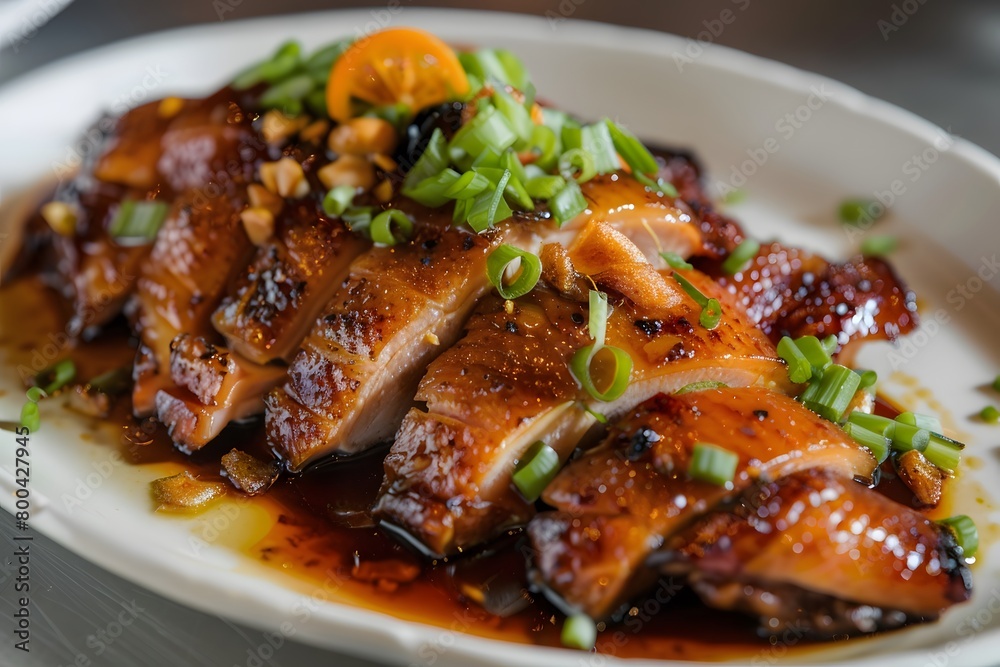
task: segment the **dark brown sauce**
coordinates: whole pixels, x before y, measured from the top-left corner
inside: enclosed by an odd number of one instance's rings
[[[522,643],[558,646],[562,615],[537,592],[525,590],[525,562],[520,549],[522,535],[513,532],[483,552],[432,563],[372,525],[367,514],[382,479],[382,450],[362,457],[328,463],[296,476],[283,476],[265,496],[240,500],[263,508],[273,520],[263,537],[244,550],[246,555],[274,569],[285,582],[321,599],[336,600],[456,631]],[[821,645],[799,642],[796,648],[757,637],[754,620],[741,615],[708,609],[692,594],[663,580],[650,597],[638,601],[622,621],[602,629],[597,642],[598,652],[623,657],[699,660],[748,659],[756,656],[770,664],[775,658]],[[132,418],[127,399],[119,400],[110,421],[126,432],[117,439],[129,464],[174,470],[185,468],[203,480],[220,480],[220,457],[234,447],[269,458],[260,423],[232,426],[207,448],[189,456],[175,449],[163,429],[149,421],[145,429]],[[5,323],[24,321],[24,326],[6,326],[0,345],[9,351],[8,362],[30,368],[33,356],[50,332],[60,331],[64,318],[59,299],[33,278],[23,278],[5,287],[0,298],[0,315]],[[92,342],[59,348],[57,358],[74,358],[81,381],[131,362],[134,346],[124,323]],[[908,505],[911,496],[888,468],[878,489]],[[429,659],[450,645],[445,637],[441,643],[416,659]],[[893,416],[898,410],[880,399],[878,413]],[[505,609],[513,612],[505,616],[490,612]]]

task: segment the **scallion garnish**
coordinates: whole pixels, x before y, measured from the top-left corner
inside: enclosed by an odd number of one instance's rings
[[[531,253],[506,244],[501,244],[488,256],[486,264],[487,276],[490,282],[504,299],[514,300],[530,292],[537,283],[541,273],[541,263],[538,257]],[[519,262],[518,272],[513,281],[505,284],[505,276],[514,262]]]
[[[439,128],[435,128],[428,141],[426,148],[406,175],[401,192],[406,196],[411,197],[410,192],[425,180],[438,175],[449,166],[448,145],[443,133]],[[443,204],[447,200],[443,200],[438,206]]]
[[[831,334],[822,340],[821,342],[828,355],[833,355],[837,348],[838,343],[838,339],[836,335]]]
[[[722,264],[722,268],[724,272],[730,275],[734,275],[741,272],[752,258],[756,256],[760,249],[760,244],[756,241],[749,239],[744,239],[741,243],[737,245]]]
[[[534,126],[530,113],[526,107],[514,100],[512,96],[502,89],[497,89],[491,99],[497,109],[506,119],[509,126],[517,137],[517,143],[525,143],[530,139]]]
[[[364,206],[366,207],[351,206],[345,210],[341,217],[341,219],[349,228],[354,233],[368,236],[370,226],[373,216],[373,207]]]
[[[598,346],[603,346],[605,342],[607,321],[609,316],[609,306],[607,296],[605,293],[595,290],[590,290],[588,298],[589,315],[588,324],[588,333]]]
[[[862,254],[866,257],[883,257],[894,251],[898,245],[898,239],[894,236],[888,235],[868,236],[861,244],[860,249]]]
[[[504,197],[504,190],[510,177],[510,170],[504,170],[502,175],[499,179],[494,190],[487,190],[470,200],[463,200],[469,202],[465,218],[470,227],[476,232],[480,233],[493,226],[495,222],[507,219],[512,215],[512,211],[506,203]]]
[[[261,107],[267,109],[280,109],[290,116],[298,115],[302,110],[303,101],[309,93],[315,89],[315,82],[311,76],[303,73],[292,76],[270,87],[260,98],[258,102]]]
[[[995,424],[1000,422],[1000,411],[994,405],[986,405],[980,412],[980,418],[985,422]]]
[[[587,210],[587,203],[578,184],[574,181],[568,181],[564,187],[549,200],[549,206],[554,218],[560,226]]]
[[[471,162],[485,150],[490,149],[500,152],[517,143],[518,137],[505,116],[492,106],[487,106],[480,102],[480,108],[476,115],[456,132],[448,146],[451,160],[464,167],[471,166]]]
[[[526,92],[530,85],[526,69],[518,58],[511,52],[500,49],[481,49],[474,52],[464,52],[458,54],[459,60],[466,72],[476,77],[480,82],[494,82],[502,87],[508,85],[522,92]]]
[[[931,433],[927,444],[923,451],[925,458],[940,469],[951,474],[957,470],[961,460],[961,449],[960,444],[939,434]]]
[[[472,170],[460,175],[449,185],[443,191],[443,195],[448,198],[455,199],[469,199],[477,196],[491,186],[491,180],[481,173]],[[444,171],[453,174],[458,174],[450,169]]]
[[[591,179],[597,174],[596,162],[592,154],[581,148],[573,148],[563,153],[560,157],[558,163],[558,168],[561,176],[568,180],[572,179],[579,183],[583,183]]]
[[[896,417],[895,421],[904,424],[927,430],[936,433],[942,433],[942,425],[939,419],[933,416],[906,411],[901,413]]]
[[[530,502],[536,501],[558,472],[560,467],[560,458],[556,451],[541,441],[537,441],[530,447],[518,461],[512,476],[513,483],[523,497]]]
[[[674,269],[687,270],[693,269],[693,265],[684,260],[685,259],[678,254],[673,252],[666,251],[660,252],[660,256],[666,261],[667,265]]]
[[[835,364],[831,364],[805,391],[800,398],[804,405],[826,419],[835,423],[839,422],[854,396],[860,385],[860,376],[847,367]]]
[[[30,432],[35,432],[39,430],[40,426],[40,414],[37,402],[28,400],[22,407],[20,415],[20,425],[25,428]]]
[[[969,558],[973,557],[978,550],[979,544],[979,539],[977,527],[971,518],[966,515],[957,515],[937,522],[953,533],[957,544],[962,550],[964,557]]]
[[[289,41],[284,43],[279,47],[271,58],[253,66],[236,76],[232,83],[232,87],[238,90],[246,89],[262,82],[272,83],[280,80],[296,71],[301,63],[301,45],[295,41]]]
[[[51,395],[71,382],[76,376],[76,367],[74,362],[69,359],[65,359],[38,373],[35,378],[35,384],[47,395]]]
[[[878,211],[878,216],[874,212],[876,206],[880,206],[876,201],[864,199],[848,199],[841,203],[838,210],[840,220],[845,224],[852,225],[857,225],[868,224],[879,218],[884,212],[884,208]]]
[[[373,242],[386,246],[392,246],[409,239],[412,235],[414,228],[413,223],[409,216],[399,209],[387,209],[372,218],[369,229],[370,235]]]
[[[577,613],[566,618],[561,631],[561,641],[564,647],[590,651],[596,645],[597,629],[593,620],[585,614]]]
[[[779,341],[777,348],[777,354],[788,364],[788,371],[789,379],[795,383],[804,383],[809,381],[813,374],[812,364],[792,338],[785,336]]]
[[[624,127],[615,123],[609,119],[605,120],[614,148],[635,175],[652,175],[658,171],[659,166],[655,158],[639,139]]]
[[[533,153],[537,156],[534,163],[538,165],[541,169],[547,170],[552,168],[557,164],[558,156],[559,140],[556,133],[552,128],[545,125],[538,125],[533,128],[532,133],[527,144],[527,150]]]
[[[26,392],[26,397],[28,401],[37,403],[39,401],[47,397],[47,394],[41,387],[35,386],[29,388]]]
[[[930,431],[913,425],[907,424],[897,421],[893,432],[892,441],[894,450],[903,452],[915,449],[923,453],[930,441]]]
[[[884,436],[890,440],[893,438],[896,422],[888,418],[855,410],[851,412],[848,418],[848,422]]]
[[[567,181],[559,175],[539,175],[527,179],[524,183],[525,188],[530,197],[539,200],[550,200],[566,186]]]
[[[599,122],[594,124],[581,126],[569,125],[563,127],[562,136],[563,144],[568,151],[574,148],[583,149],[593,157],[595,170],[601,174],[611,173],[620,169],[621,165],[607,123]]]
[[[694,445],[688,469],[688,474],[691,478],[720,486],[727,486],[731,484],[734,478],[739,461],[739,456],[733,452],[716,445],[702,442],[698,442]]]
[[[687,384],[674,392],[674,395],[682,395],[688,393],[723,388],[728,388],[727,384],[717,381],[707,380]]]
[[[703,307],[699,316],[699,323],[706,329],[711,330],[717,327],[721,320],[722,314],[721,304],[716,298],[709,298]]]
[[[109,234],[118,241],[130,241],[142,244],[153,242],[168,212],[168,207],[164,202],[126,199],[120,203],[108,229]]]
[[[322,203],[322,207],[325,213],[332,217],[339,217],[352,205],[356,190],[353,186],[343,185],[332,188],[326,195]]]
[[[860,376],[861,380],[860,385],[860,389],[872,389],[876,384],[878,380],[878,376],[876,372],[872,370],[855,370]]]
[[[625,351],[617,347],[605,345],[608,311],[607,295],[592,289],[589,295],[589,311],[588,332],[595,342],[578,350],[571,359],[569,366],[572,375],[591,397],[604,402],[610,402],[620,397],[627,389],[633,365],[632,357]],[[595,371],[600,375],[610,379],[603,383],[606,388],[600,389],[594,379]]]
[[[844,429],[847,434],[870,451],[879,464],[885,461],[889,453],[889,439],[881,433],[869,430],[849,420],[844,426]]]

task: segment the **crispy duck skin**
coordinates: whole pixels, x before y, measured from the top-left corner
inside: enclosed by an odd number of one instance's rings
[[[69,329],[73,335],[91,336],[120,312],[133,290],[150,250],[149,245],[121,245],[107,231],[121,201],[127,199],[144,200],[155,199],[169,203],[186,189],[203,198],[208,191],[234,195],[233,183],[254,168],[253,158],[245,153],[258,145],[248,117],[236,106],[228,88],[204,99],[177,100],[173,108],[167,113],[159,100],[134,108],[115,121],[103,120],[98,127],[113,126],[105,133],[96,128],[87,134],[100,138],[72,181],[57,190],[57,198],[70,204],[78,215],[74,232],[71,236],[51,234],[53,260],[46,263],[56,269],[52,282],[63,287],[74,304]]]
[[[765,244],[745,270],[732,276],[725,273],[717,261],[701,261],[695,263],[738,298],[763,331],[776,341],[785,335],[796,337],[806,335],[826,336],[837,335],[841,345],[865,337],[893,339],[914,329],[918,323],[914,293],[907,288],[888,264],[879,259],[856,257],[841,263],[833,263],[806,251],[777,243]]]
[[[759,616],[764,634],[795,626],[818,637],[878,630],[909,622],[932,620],[950,606],[967,600],[971,594],[969,569],[957,553],[953,535],[912,508],[906,507],[860,484],[819,469],[812,468],[750,490],[734,508],[711,516],[676,537],[662,555],[663,570],[686,573],[690,583],[709,606],[744,611]],[[747,587],[773,595],[745,595]],[[814,605],[800,604],[804,596]]]
[[[210,316],[250,256],[252,247],[240,221],[239,209],[229,197],[224,195],[208,199],[183,197],[175,202],[159,233],[148,258],[143,264],[133,300],[128,309],[134,327],[141,340],[133,373],[133,412],[139,416],[154,413],[157,392],[174,384],[169,371],[171,343],[181,333],[213,339]]]
[[[285,368],[278,365],[257,365],[240,359],[236,353],[210,343],[203,338],[182,334],[171,341],[170,374],[176,384],[158,391],[155,397],[157,415],[176,445],[184,451],[190,452],[201,448],[212,440],[231,422],[258,414],[262,408],[262,396],[284,376]]]
[[[320,312],[343,282],[351,261],[371,245],[364,238],[351,232],[343,222],[321,215],[315,202],[311,199],[285,203],[283,213],[277,217],[275,233],[271,240],[258,250],[253,260],[240,276],[236,287],[224,300],[212,317],[215,328],[226,337],[230,348],[256,364],[293,357]]]
[[[489,289],[485,271],[486,256],[501,241],[536,251],[540,240],[569,244],[593,222],[602,221],[640,243],[649,257],[657,259],[661,249],[687,255],[700,248],[700,236],[689,215],[670,200],[653,195],[632,178],[623,177],[595,179],[583,187],[591,209],[559,230],[550,223],[507,223],[488,240],[454,229],[441,229],[449,224],[440,211],[412,208],[415,218],[424,221],[424,235],[401,247],[374,249],[354,262],[348,278],[292,362],[286,384],[266,397],[268,441],[283,453],[290,467],[296,470],[327,454],[353,454],[391,438],[400,424],[426,365],[458,338],[462,326],[475,304]]]
[[[508,306],[496,297],[486,300],[469,323],[465,337],[430,365],[415,398],[426,403],[427,411],[415,409],[408,414],[385,461],[386,475],[375,510],[380,519],[405,531],[432,554],[447,554],[473,547],[530,518],[534,509],[511,488],[511,476],[515,462],[534,441],[543,440],[566,459],[595,422],[585,406],[614,418],[659,392],[672,392],[692,382],[713,379],[737,385],[766,384],[787,390],[787,372],[768,341],[727,301],[719,327],[710,331],[696,324],[700,308],[666,273],[657,272],[623,235],[597,223],[585,230],[567,252],[602,289],[607,289],[614,308],[607,327],[607,344],[626,349],[635,362],[628,391],[613,403],[598,403],[582,390],[567,368],[574,352],[589,343],[585,288],[566,295],[542,287]],[[718,288],[707,277],[689,276],[710,294]]]
[[[532,546],[534,578],[550,598],[565,609],[584,612],[595,618],[606,618],[646,585],[652,573],[645,561],[674,533],[760,479],[777,479],[803,468],[823,467],[838,478],[869,477],[876,466],[873,457],[836,426],[820,418],[787,396],[759,387],[702,390],[678,395],[658,395],[639,406],[614,428],[606,440],[566,466],[544,492],[543,500],[557,510],[537,515],[527,527]],[[687,473],[694,446],[699,442],[715,443],[740,456],[732,485],[722,486],[691,479]]]

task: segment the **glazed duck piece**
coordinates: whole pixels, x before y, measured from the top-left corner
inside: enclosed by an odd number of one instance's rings
[[[74,180],[57,192],[58,199],[69,204],[78,216],[72,234],[52,234],[54,261],[60,284],[67,286],[75,310],[69,328],[74,335],[89,335],[120,312],[132,292],[150,250],[150,244],[126,244],[112,237],[108,230],[123,200],[158,200],[168,203],[187,189],[199,188],[191,196],[207,200],[209,183],[212,196],[234,194],[234,186],[252,167],[257,151],[263,148],[245,115],[233,101],[231,92],[225,89],[205,99],[187,100],[176,98],[154,102],[132,109],[115,121],[104,120],[87,135],[94,137],[91,152],[95,157],[84,162]],[[100,132],[106,123],[111,125],[109,132]]]
[[[485,268],[486,256],[501,242],[536,251],[540,242],[571,243],[589,224],[603,222],[643,245],[647,258],[657,258],[661,249],[687,255],[700,248],[700,237],[690,215],[669,200],[648,192],[636,180],[623,176],[597,178],[583,187],[592,208],[560,229],[549,223],[509,222],[485,238],[452,228],[440,211],[417,210],[415,218],[426,219],[424,235],[401,247],[375,249],[356,261],[347,279],[291,363],[288,380],[266,398],[268,441],[284,455],[290,467],[297,470],[324,455],[351,455],[391,438],[401,422],[426,365],[455,340],[474,305],[489,289]]]
[[[251,264],[243,271],[235,288],[225,299],[212,318],[215,328],[225,336],[230,348],[251,362],[262,364],[281,359],[290,359],[295,353],[320,312],[343,282],[351,262],[372,245],[362,237],[355,234],[339,219],[331,219],[320,213],[314,201],[310,199],[287,202],[281,215],[277,217],[275,235],[260,248]]]
[[[892,339],[915,329],[918,320],[914,293],[907,288],[888,264],[877,258],[856,257],[841,263],[833,263],[806,251],[777,243],[765,244],[745,270],[732,276],[723,272],[718,262],[704,261],[695,263],[738,298],[753,319],[775,342],[785,335],[795,337],[809,335],[820,337],[837,335],[841,345],[867,336]]]
[[[568,252],[602,289],[607,290],[614,309],[607,326],[607,344],[625,349],[633,358],[634,366],[628,390],[613,403],[599,403],[583,391],[567,369],[574,352],[589,343],[587,288],[559,292],[550,284],[508,304],[494,295],[485,300],[469,323],[465,336],[430,365],[415,398],[426,403],[426,410],[414,409],[407,414],[385,463],[386,476],[374,511],[387,526],[403,531],[430,553],[442,555],[470,548],[530,519],[535,509],[512,488],[511,477],[516,462],[535,441],[542,440],[566,459],[595,422],[588,408],[613,418],[659,392],[672,392],[692,382],[713,379],[736,385],[762,384],[787,390],[787,372],[768,341],[748,322],[741,311],[727,303],[719,327],[710,331],[698,325],[699,306],[664,273],[657,272],[622,235],[599,225],[585,232]],[[692,272],[689,277],[710,293],[715,283]]]
[[[182,333],[213,338],[210,316],[250,257],[252,248],[239,217],[240,205],[224,195],[208,199],[193,200],[186,196],[176,201],[162,226],[148,258],[143,264],[129,311],[135,329],[141,340],[134,369],[133,410],[138,416],[154,413],[157,392],[174,385],[170,372],[171,342]]]
[[[907,623],[934,620],[945,609],[970,598],[970,572],[956,550],[953,535],[911,508],[905,507],[870,489],[825,470],[811,469],[765,484],[748,492],[733,509],[712,515],[674,539],[668,549],[660,555],[662,571],[684,575],[708,606],[747,613],[759,617],[762,635],[776,634],[793,627],[816,638],[888,629]]]
[[[821,467],[836,479],[868,478],[876,467],[874,458],[836,426],[824,420],[787,396],[759,387],[744,387],[655,396],[628,414],[603,443],[567,465],[543,493],[543,501],[557,509],[537,515],[528,526],[535,580],[552,600],[564,609],[584,612],[597,620],[609,616],[632,596],[642,591],[654,576],[646,561],[671,535],[760,479],[779,479],[798,470]],[[721,486],[691,478],[688,474],[693,449],[698,442],[716,444],[739,456],[733,483]]]

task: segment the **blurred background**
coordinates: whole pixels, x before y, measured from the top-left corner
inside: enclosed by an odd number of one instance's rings
[[[414,0],[413,5],[490,9],[607,22],[659,30],[693,38],[704,37],[724,8],[742,7],[739,18],[711,41],[826,75],[905,108],[999,155],[1000,149],[1000,3],[989,0],[767,0],[497,0],[437,2]],[[32,564],[34,617],[31,654],[12,651],[6,643],[0,655],[0,666],[167,667],[250,665],[306,666],[324,664],[357,667],[375,664],[295,644],[286,645],[268,662],[255,661],[254,651],[265,641],[263,633],[179,606],[93,566],[41,536],[36,536]],[[200,23],[223,23],[256,16],[363,5],[331,0],[175,0],[143,3],[125,0],[77,0],[64,7],[66,0],[0,0],[0,85],[85,50],[144,33]],[[8,554],[13,552],[13,523],[0,516],[0,631],[7,638],[14,597]],[[143,609],[110,643],[99,636],[109,618],[118,614],[125,604]],[[248,62],[265,54],[247,54]]]

